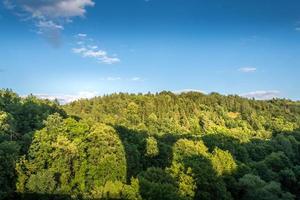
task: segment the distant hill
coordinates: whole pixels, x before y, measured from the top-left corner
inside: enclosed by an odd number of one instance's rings
[[[265,101],[258,101],[237,96],[224,96],[217,93],[212,93],[208,95],[197,92],[187,92],[176,94],[169,92],[163,92],[155,94],[128,94],[124,93],[108,95],[87,100],[78,100],[63,107],[71,115],[75,115],[80,117],[98,122],[115,125],[120,125],[157,134],[171,133],[184,134],[192,134],[201,135],[210,133],[231,132],[236,132],[235,137],[242,139],[249,139],[255,137],[266,139],[275,132],[291,131],[300,126],[300,106],[299,102],[281,99],[276,99]]]

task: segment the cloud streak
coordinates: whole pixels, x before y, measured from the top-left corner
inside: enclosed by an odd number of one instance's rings
[[[47,99],[52,101],[57,100],[58,100],[59,103],[63,105],[66,104],[67,104],[80,99],[89,99],[99,95],[97,92],[83,91],[76,94],[41,94],[33,94],[38,98],[43,99]]]
[[[121,77],[107,77],[106,80],[109,81],[117,81],[121,80]]]
[[[136,82],[143,81],[145,80],[140,77],[123,78],[121,77],[115,76],[117,77],[109,76],[111,77],[102,78],[99,80],[110,81],[127,81]]]
[[[79,55],[84,58],[90,58],[94,59],[99,63],[108,64],[112,64],[119,63],[120,61],[120,59],[116,56],[112,55],[108,55],[108,54],[106,51],[99,49],[99,47],[92,42],[93,40],[89,38],[88,38],[87,34],[80,33],[75,36],[77,38],[76,47],[72,49],[72,52]]]
[[[272,90],[268,91],[255,91],[239,95],[246,98],[253,98],[259,100],[267,100],[275,98],[279,98],[280,96],[280,91],[274,90]]]
[[[139,77],[133,77],[129,80],[134,81],[140,81],[143,80]]]
[[[174,94],[179,94],[191,92],[196,92],[204,94],[206,94],[208,93],[202,90],[196,89],[182,89],[180,90],[173,91]]]
[[[253,67],[241,67],[243,68],[239,68],[238,71],[245,73],[252,73],[257,71],[257,68]]]

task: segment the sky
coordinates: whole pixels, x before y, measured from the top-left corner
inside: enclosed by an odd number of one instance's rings
[[[83,97],[85,98],[117,92],[142,93],[168,90],[176,93],[193,90],[205,93],[216,92],[223,94],[237,94],[248,98],[267,99],[276,97],[300,100],[300,1],[296,0],[170,0],[9,0],[1,0],[0,9],[0,88],[10,88],[22,95],[34,94],[44,98],[57,98],[67,102]]]

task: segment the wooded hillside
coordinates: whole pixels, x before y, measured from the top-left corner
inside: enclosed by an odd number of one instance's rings
[[[225,96],[215,93],[209,95],[193,92],[178,94],[163,92],[156,94],[113,94],[86,100],[80,100],[61,107],[57,102],[36,99],[33,95],[23,99],[9,90],[0,90],[0,199],[151,199],[155,200],[162,199],[205,199],[209,200],[222,199],[249,199],[277,200],[300,199],[300,103],[282,99],[260,101],[247,99],[236,96]]]

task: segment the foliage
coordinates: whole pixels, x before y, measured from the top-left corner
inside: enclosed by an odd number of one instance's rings
[[[158,155],[159,153],[158,145],[156,139],[154,137],[150,137],[146,139],[146,155],[150,157],[154,157]]]
[[[206,200],[221,199],[283,199],[300,199],[300,103],[278,98],[267,101],[258,101],[230,95],[224,96],[214,93],[207,95],[194,92],[175,94],[166,91],[155,94],[114,94],[74,102],[61,107],[56,101],[40,100],[33,96],[23,98],[9,90],[0,90],[0,199],[128,199],[132,200],[151,199],[178,199],[183,200],[202,199]]]
[[[105,186],[108,182],[112,185],[124,182],[126,179],[126,163],[124,150],[120,140],[114,129],[103,124],[97,124],[91,127],[80,121],[78,122],[71,118],[63,119],[58,115],[50,115],[45,124],[45,128],[37,132],[34,137],[33,141],[28,153],[28,159],[23,160],[18,167],[18,175],[20,178],[17,183],[17,188],[19,192],[40,192],[48,194],[58,194],[60,193],[72,195],[89,195],[89,192],[98,187],[104,186],[103,191],[105,191]]]
[[[43,127],[43,122],[49,115],[57,112],[64,116],[66,115],[56,102],[52,102],[47,100],[40,100],[32,96],[24,98],[19,97],[17,94],[9,90],[0,90],[0,199],[6,198],[10,199],[15,191],[16,173],[15,168],[17,160],[19,159],[21,155],[26,154],[28,148],[31,143],[32,137],[32,132]]]

